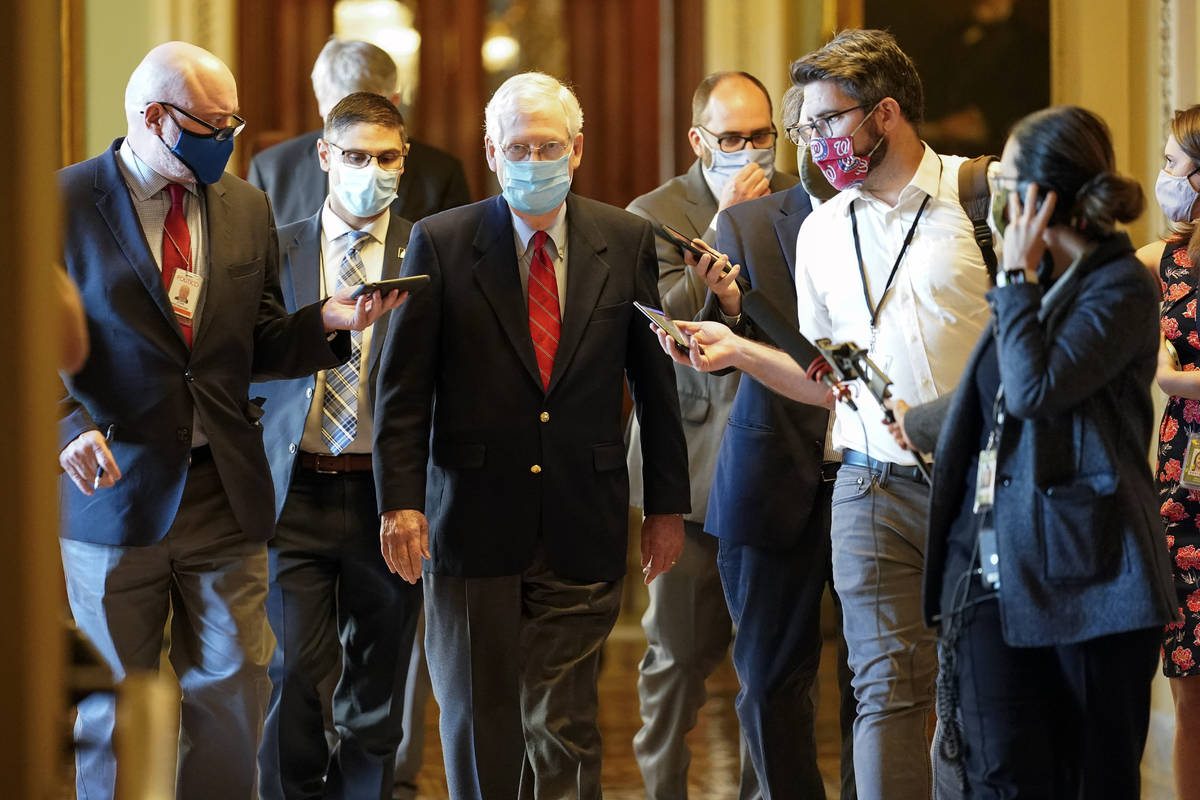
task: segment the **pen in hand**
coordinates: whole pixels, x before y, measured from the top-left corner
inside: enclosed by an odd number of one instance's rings
[[[98,489],[104,473],[104,468],[101,463],[98,467],[93,483],[93,491]],[[106,441],[110,441],[116,424],[109,424],[106,430],[105,439]]]

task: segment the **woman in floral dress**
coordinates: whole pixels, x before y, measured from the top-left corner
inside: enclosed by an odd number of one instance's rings
[[[1200,760],[1200,661],[1200,335],[1197,328],[1197,271],[1194,264],[1200,262],[1200,115],[1199,104],[1175,113],[1170,136],[1164,148],[1164,164],[1156,182],[1155,195],[1174,232],[1169,238],[1140,248],[1138,257],[1160,278],[1162,290],[1161,317],[1162,336],[1157,383],[1169,397],[1160,427],[1156,477],[1161,502],[1160,513],[1173,568],[1180,620],[1165,627],[1163,638],[1163,670],[1171,684],[1177,714],[1174,756],[1177,799],[1188,800],[1200,799],[1200,783],[1190,778]]]

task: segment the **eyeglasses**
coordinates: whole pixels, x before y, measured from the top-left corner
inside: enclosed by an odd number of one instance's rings
[[[773,126],[768,130],[753,131],[749,136],[729,133],[716,134],[703,126],[697,124],[697,128],[715,139],[720,150],[727,153],[737,152],[745,149],[746,145],[750,144],[756,149],[766,149],[774,146],[778,135],[777,131]]]
[[[988,186],[990,194],[996,194],[1003,189],[1008,189],[1014,192],[1019,185],[1019,179],[1015,177],[1002,175],[1000,172],[1001,168],[1000,162],[994,161],[988,166],[987,177]]]
[[[563,157],[571,147],[566,143],[555,141],[550,141],[537,146],[520,143],[512,143],[504,145],[500,148],[506,160],[511,161],[523,161],[531,158],[534,153],[540,153],[543,160],[556,161]]]
[[[796,145],[807,144],[813,137],[814,131],[819,138],[829,138],[833,136],[832,125],[833,121],[853,111],[872,107],[867,104],[860,104],[849,108],[824,115],[815,119],[811,123],[802,124],[798,123],[785,128],[789,140]]]
[[[403,166],[407,153],[394,150],[389,150],[379,154],[374,154],[363,151],[345,149],[331,142],[326,141],[326,145],[340,151],[343,164],[355,169],[362,169],[368,166],[374,158],[380,169],[387,171],[397,171]]]
[[[192,134],[206,138],[212,138],[218,141],[225,141],[237,136],[246,125],[246,121],[236,114],[229,114],[237,124],[227,127],[218,127],[211,124],[180,107],[165,101],[151,101],[179,112],[189,119],[207,128],[211,132],[207,134]]]

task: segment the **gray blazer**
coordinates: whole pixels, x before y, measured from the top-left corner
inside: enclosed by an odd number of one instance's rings
[[[703,524],[718,450],[738,384],[738,375],[715,376],[673,363],[685,436],[687,442],[692,511],[684,519]],[[701,162],[697,159],[685,174],[672,178],[661,186],[633,200],[626,209],[656,225],[667,224],[689,237],[701,238],[715,246],[715,229],[709,227],[718,211],[718,203],[703,177]],[[655,245],[659,268],[658,286],[664,310],[674,319],[696,319],[704,306],[708,286],[684,263],[681,249],[657,235]],[[634,418],[631,423],[627,460],[631,478],[641,475],[640,427]],[[776,171],[770,183],[771,192],[787,189],[799,182],[796,177]],[[641,508],[640,480],[631,480],[631,505]]]
[[[1011,646],[1049,646],[1079,642],[1110,634],[1162,625],[1174,618],[1175,606],[1169,567],[1147,455],[1153,428],[1153,408],[1148,386],[1155,372],[1158,344],[1157,287],[1133,254],[1127,235],[1116,234],[1103,241],[1068,281],[1063,301],[1041,322],[1037,316],[1042,293],[1036,284],[992,289],[988,296],[996,322],[981,338],[948,407],[937,445],[930,505],[923,610],[928,624],[939,611],[947,538],[964,499],[964,477],[978,448],[982,422],[975,377],[983,344],[994,335],[1008,412],[1000,433],[995,500],[1000,576],[999,604],[1004,641]]]

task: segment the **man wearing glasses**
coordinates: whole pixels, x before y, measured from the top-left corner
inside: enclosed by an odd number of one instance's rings
[[[958,173],[963,157],[940,156],[920,140],[917,130],[923,115],[923,92],[915,67],[888,32],[851,29],[791,65],[792,81],[805,92],[801,117],[813,121],[788,129],[839,193],[808,215],[797,236],[795,273],[799,330],[808,338],[857,343],[893,382],[892,395],[910,404],[928,402],[954,389],[989,313],[983,296],[989,285],[988,271],[959,198]],[[855,393],[858,413],[838,404],[831,439],[842,460],[832,489],[831,540],[834,583],[842,604],[843,627],[858,705],[853,747],[858,797],[868,800],[915,800],[932,796],[925,730],[937,674],[936,633],[923,625],[921,595],[929,488],[912,453],[899,447],[881,421],[885,412],[866,391]],[[703,370],[737,366],[777,391],[802,402],[829,400],[824,387],[805,378],[803,368],[775,349],[737,337],[711,321],[693,337],[692,362]]]
[[[401,740],[406,677],[421,600],[420,589],[392,574],[379,554],[376,496],[371,466],[372,420],[376,366],[390,315],[384,315],[374,328],[352,336],[352,358],[340,367],[293,380],[264,383],[254,388],[266,398],[263,435],[275,487],[276,530],[268,548],[271,583],[267,609],[277,643],[271,665],[272,691],[259,758],[261,799],[274,800],[315,796],[385,800],[391,796],[394,753]],[[393,211],[398,181],[407,164],[408,143],[403,118],[391,102],[375,93],[351,93],[331,108],[317,147],[321,168],[328,174],[329,194],[318,213],[280,229],[281,281],[288,310],[316,302],[343,287],[398,277],[412,225]],[[337,740],[331,752],[327,744],[319,683],[332,671],[341,672],[331,707]]]
[[[649,586],[649,606],[643,618],[648,647],[639,667],[638,691],[643,725],[634,738],[634,753],[643,775],[648,799],[686,797],[689,754],[685,739],[706,699],[705,679],[722,660],[731,640],[732,626],[717,568],[717,539],[704,534],[705,514],[718,449],[738,383],[738,375],[712,376],[676,365],[676,382],[688,449],[692,512],[685,516],[686,545],[675,569]],[[742,202],[796,185],[798,179],[774,170],[776,134],[769,95],[758,79],[744,72],[720,72],[705,77],[694,91],[692,125],[687,136],[697,158],[688,171],[631,202],[627,209],[657,226],[665,224],[690,237],[716,243],[717,213]],[[692,320],[704,306],[708,287],[696,272],[686,268],[683,248],[662,237],[656,239],[659,291],[668,317]],[[630,474],[641,475],[640,427],[633,418],[628,456]],[[757,795],[757,782],[749,761],[745,759],[739,795],[745,799]],[[639,484],[634,480],[630,504],[642,507]]]
[[[431,283],[389,327],[380,360],[375,449],[383,553],[390,567],[410,582],[423,580],[429,670],[441,712],[440,731],[451,798],[600,798],[601,742],[597,722],[599,651],[617,618],[626,554],[629,485],[622,441],[622,382],[628,381],[643,430],[645,520],[640,558],[647,584],[670,569],[684,546],[681,514],[688,510],[687,459],[672,371],[633,301],[658,306],[653,233],[644,219],[568,192],[583,153],[582,112],[574,93],[551,76],[528,72],[505,80],[486,106],[485,155],[502,188],[502,195],[424,219],[415,225],[403,273],[430,275]]]
[[[182,690],[177,796],[188,800],[252,796],[271,648],[265,606],[269,568],[265,543],[274,529],[268,464],[261,442],[260,407],[248,398],[250,378],[295,378],[346,361],[352,338],[338,330],[362,330],[399,303],[399,296],[351,299],[346,291],[287,314],[278,280],[277,242],[266,196],[223,170],[241,121],[234,78],[222,61],[198,47],[176,41],[153,49],[133,72],[126,89],[127,136],[102,155],[63,170],[58,176],[64,209],[64,263],[79,288],[90,323],[91,351],[82,369],[66,380],[59,408],[62,554],[70,605],[77,624],[103,655],[119,681],[130,671],[156,671],[167,618],[171,619],[170,659]],[[78,796],[112,799],[118,770],[113,753],[114,698],[99,692],[79,702],[76,728]]]

